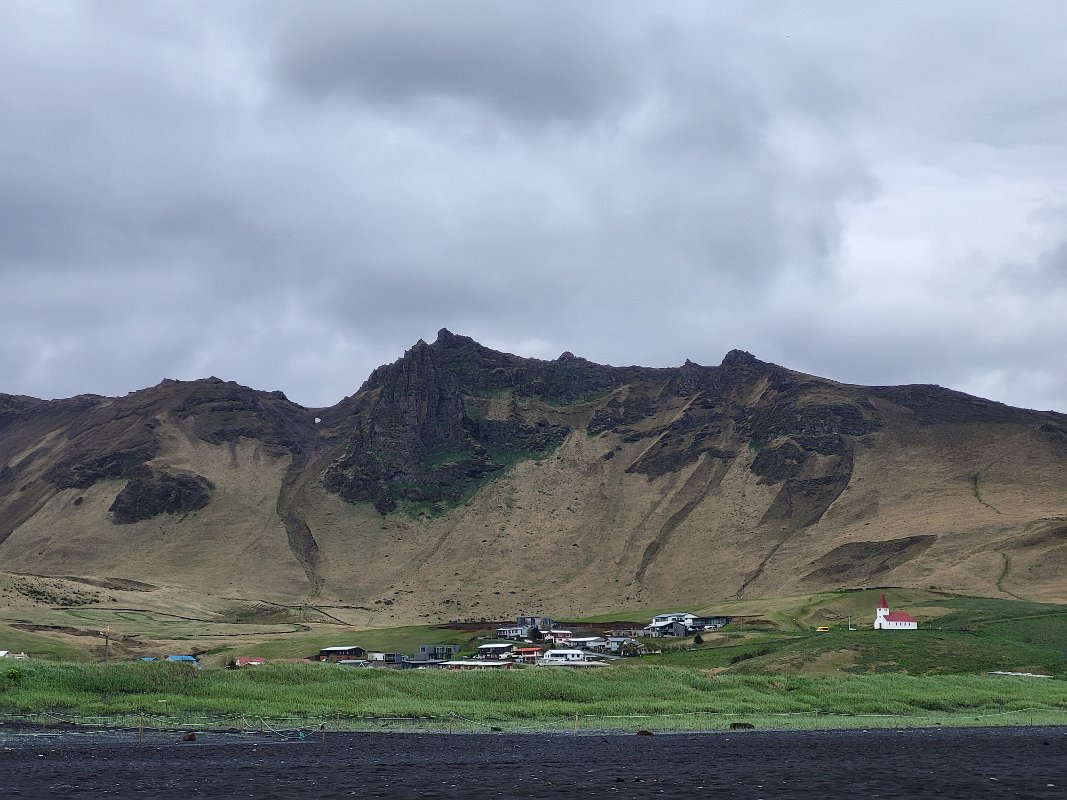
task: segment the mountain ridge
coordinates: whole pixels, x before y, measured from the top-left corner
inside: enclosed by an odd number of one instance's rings
[[[376,368],[356,392],[327,408],[311,408],[219,378],[164,382],[116,398],[88,395],[50,401],[0,393],[0,562],[4,570],[169,582],[214,591],[240,577],[256,595],[333,598],[401,619],[454,617],[457,611],[503,612],[506,601],[576,613],[632,602],[668,603],[689,597],[818,590],[891,579],[902,585],[949,586],[984,593],[1063,599],[1067,575],[1067,506],[1062,489],[1067,456],[1067,415],[1014,408],[932,385],[864,388],[799,373],[732,349],[718,366],[610,367],[566,353],[551,361],[500,353],[442,328],[433,344],[420,340],[394,362]],[[547,560],[566,602],[553,598],[551,585],[525,586]]]

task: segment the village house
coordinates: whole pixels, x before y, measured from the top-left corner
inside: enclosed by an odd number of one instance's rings
[[[418,650],[413,656],[412,660],[421,662],[434,661],[443,661],[451,659],[460,651],[460,645],[448,645],[438,644],[436,645],[421,645]]]
[[[519,615],[516,621],[517,626],[521,627],[525,627],[529,630],[535,628],[542,632],[550,630],[556,626],[556,622],[553,618],[546,616]]]
[[[661,623],[652,623],[641,631],[641,636],[652,638],[658,638],[666,636],[674,636],[674,622],[663,622]]]
[[[644,636],[654,638],[666,636],[677,636],[675,624],[680,624],[684,630],[691,621],[696,619],[696,615],[686,612],[669,612],[662,614],[656,615],[648,626],[642,632]]]
[[[620,629],[612,629],[607,632],[609,637],[620,638],[624,638],[628,637],[633,638],[645,635],[644,634],[644,628],[624,628]]]
[[[873,628],[877,630],[917,630],[917,620],[907,613],[891,611],[883,592],[880,596],[873,624]]]
[[[524,639],[528,637],[531,630],[531,626],[519,625],[514,626],[504,627],[495,629],[497,638],[519,640]]]
[[[233,664],[234,668],[241,668],[259,666],[265,665],[266,661],[264,657],[246,657],[238,657],[234,659]]]
[[[345,659],[362,659],[366,658],[366,652],[364,648],[356,646],[332,646],[321,649],[315,659],[321,662],[336,662]]]
[[[634,656],[643,655],[646,651],[645,645],[636,639],[630,636],[609,636],[607,639],[607,651],[622,656]]]
[[[568,643],[573,635],[573,631],[562,629],[550,629],[543,632],[543,639],[548,642],[557,643]]]
[[[576,649],[553,649],[545,651],[535,663],[539,666],[557,666],[578,667],[605,666],[604,662],[595,660],[587,651]]]
[[[511,654],[512,658],[515,663],[531,664],[535,664],[537,659],[541,656],[542,650],[538,647],[516,647]]]
[[[701,617],[688,612],[670,612],[655,616],[649,625],[640,632],[644,636],[654,638],[668,636],[683,637],[699,631],[716,629],[729,623],[729,618],[720,616],[712,617]]]
[[[608,642],[605,638],[598,636],[592,636],[590,637],[571,637],[568,642],[573,648],[601,652],[607,649]]]
[[[408,662],[406,656],[402,653],[371,652],[366,654],[366,658],[372,667],[394,669],[401,669],[406,668]]]
[[[668,622],[678,622],[690,624],[697,619],[697,614],[686,611],[669,611],[664,614],[657,614],[652,619],[652,625],[662,625]]]
[[[509,657],[516,647],[515,643],[511,642],[502,642],[479,645],[475,657],[479,659],[497,660]]]

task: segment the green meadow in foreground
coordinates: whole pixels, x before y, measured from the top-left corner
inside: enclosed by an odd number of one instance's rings
[[[47,650],[32,639],[42,635],[12,628],[3,639],[35,655],[30,661],[0,661],[0,719],[31,715],[41,722],[68,718],[112,724],[233,727],[273,723],[338,727],[396,726],[525,729],[721,728],[739,720],[761,727],[835,727],[893,725],[1067,724],[1067,606],[895,589],[890,598],[920,617],[920,630],[896,633],[871,630],[867,613],[880,589],[724,604],[724,613],[738,615],[737,623],[700,638],[649,641],[665,651],[596,669],[528,668],[489,672],[400,671],[355,669],[328,664],[283,662],[276,659],[305,657],[325,646],[354,644],[373,650],[411,653],[422,643],[453,643],[470,653],[493,629],[475,631],[426,626],[360,631],[307,625],[305,632],[256,639],[253,630],[238,644],[223,641],[202,653],[203,670],[166,662],[76,663],[70,660],[87,654],[61,645]],[[238,655],[265,655],[268,666],[236,671],[217,668]],[[1052,679],[986,677],[994,669],[1052,674]],[[123,614],[123,635],[140,633]]]
[[[203,671],[177,664],[139,663],[99,665],[26,662],[0,670],[0,715],[49,714],[91,717],[149,715],[179,722],[199,716],[216,718],[219,722],[255,719],[325,719],[336,725],[359,718],[421,718],[428,721],[454,718],[486,723],[532,721],[561,725],[572,721],[609,728],[644,726],[649,716],[696,715],[689,720],[673,719],[673,727],[698,727],[710,716],[742,715],[762,719],[778,715],[896,715],[919,717],[979,717],[973,724],[985,724],[985,717],[1024,711],[1039,714],[1042,721],[1067,722],[1067,681],[969,676],[912,677],[892,675],[829,677],[713,675],[691,669],[651,665],[586,671],[557,668],[533,668],[479,672],[362,670],[326,664],[280,664],[237,671]]]

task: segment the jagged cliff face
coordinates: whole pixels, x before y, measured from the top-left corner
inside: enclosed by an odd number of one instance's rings
[[[536,607],[575,613],[868,585],[905,585],[1067,600],[1067,417],[1019,410],[934,387],[854,387],[802,375],[734,350],[717,368],[688,363],[677,369],[603,367],[568,354],[547,362],[495,352],[444,330],[432,345],[420,341],[397,362],[377,369],[358,392],[330,409],[303,409],[280,394],[259,392],[215,379],[185,383],[170,381],[119,399],[87,396],[54,402],[0,395],[0,569],[43,574],[121,577],[238,596],[334,599],[393,620],[493,616]]]

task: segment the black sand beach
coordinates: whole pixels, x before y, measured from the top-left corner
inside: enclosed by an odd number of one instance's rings
[[[315,732],[302,739],[254,734],[198,733],[195,741],[183,741],[180,733],[147,733],[141,742],[136,732],[60,732],[7,725],[0,726],[0,797],[126,796],[311,798],[330,797],[563,797],[567,796],[761,798],[1067,798],[1067,728],[1023,728],[789,732],[749,731],[728,733],[635,735],[580,735],[327,733],[324,740]]]

